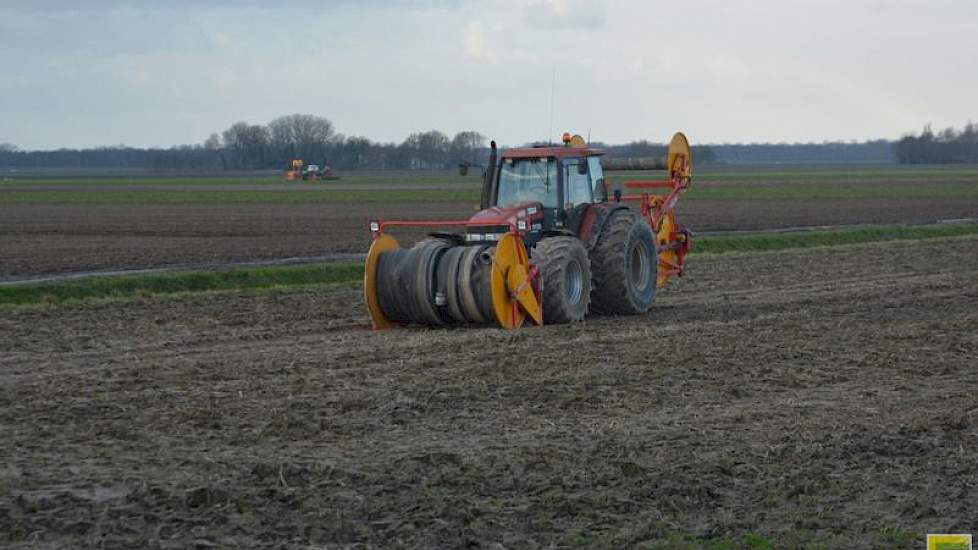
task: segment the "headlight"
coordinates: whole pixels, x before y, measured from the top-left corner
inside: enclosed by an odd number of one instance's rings
[[[527,228],[527,221],[522,219],[517,221],[517,228],[521,231],[525,231]]]
[[[369,227],[371,232],[379,232],[380,228],[380,224],[376,221],[372,221],[371,223],[370,221]]]

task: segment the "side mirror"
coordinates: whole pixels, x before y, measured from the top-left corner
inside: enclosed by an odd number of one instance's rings
[[[603,177],[596,180],[594,187],[594,194],[596,199],[600,199],[602,201],[607,201],[608,197],[608,192],[606,182]]]
[[[460,163],[458,164],[459,172],[460,176],[467,176],[469,167],[470,166],[466,163]]]

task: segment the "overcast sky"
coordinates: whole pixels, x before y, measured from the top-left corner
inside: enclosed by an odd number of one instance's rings
[[[0,0],[0,140],[26,149],[124,144],[146,146],[196,143],[240,120],[262,124],[282,114],[309,113],[329,117],[341,133],[398,142],[414,131],[476,129],[507,144],[547,138],[554,112],[553,135],[568,129],[607,142],[647,139],[664,142],[673,131],[684,129],[694,142],[806,141],[895,138],[928,122],[939,128],[978,119],[978,0],[719,0],[715,1],[455,0],[279,0],[131,0]]]

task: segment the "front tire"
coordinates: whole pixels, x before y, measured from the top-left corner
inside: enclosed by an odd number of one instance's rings
[[[605,226],[591,253],[594,276],[594,289],[592,299],[592,311],[601,314],[643,314],[650,309],[657,288],[658,258],[654,234],[650,226],[639,216],[629,210],[621,210],[614,213]]]
[[[588,311],[592,289],[590,260],[582,242],[575,237],[548,237],[539,242],[533,250],[532,257],[533,262],[539,269],[542,282],[544,320],[545,324],[578,322],[584,319]]]

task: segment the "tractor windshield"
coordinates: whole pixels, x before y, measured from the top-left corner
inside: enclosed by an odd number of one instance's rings
[[[556,163],[554,158],[542,158],[504,159],[500,170],[496,206],[504,206],[522,202],[540,202],[546,208],[558,208],[557,180],[556,175]]]

